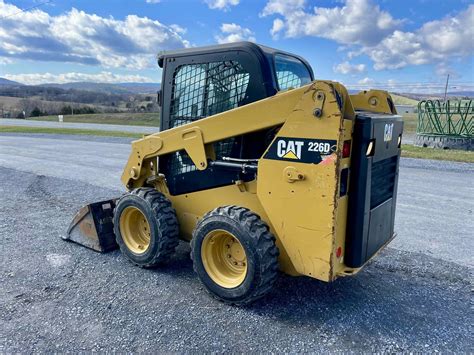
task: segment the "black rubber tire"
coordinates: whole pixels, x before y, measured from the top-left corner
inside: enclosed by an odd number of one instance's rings
[[[275,243],[275,238],[269,229],[266,223],[262,221],[258,215],[246,208],[235,206],[224,206],[215,209],[204,216],[198,223],[193,233],[193,237],[191,241],[191,254],[194,270],[207,291],[215,298],[226,303],[237,305],[247,305],[262,297],[271,290],[278,276],[278,261],[279,251]],[[202,262],[201,251],[203,241],[207,234],[216,229],[221,229],[232,233],[239,241],[245,250],[247,258],[247,273],[245,279],[239,286],[232,288],[224,288],[213,281],[207,273]]]
[[[122,253],[133,263],[144,268],[154,267],[168,261],[179,242],[179,228],[176,213],[169,200],[163,194],[152,188],[137,188],[122,196],[117,203],[114,212],[114,232],[116,237],[116,241],[119,246]],[[150,244],[145,253],[137,254],[128,249],[123,240],[120,231],[120,216],[124,209],[130,206],[138,208],[145,216],[150,226]]]

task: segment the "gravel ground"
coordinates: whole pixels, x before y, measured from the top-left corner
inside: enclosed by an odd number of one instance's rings
[[[403,159],[401,170],[397,227],[400,236],[359,274],[328,284],[304,277],[296,278],[281,275],[273,292],[267,297],[248,307],[241,308],[224,305],[208,296],[193,273],[187,244],[182,242],[169,266],[154,270],[144,270],[131,265],[117,252],[99,254],[60,239],[78,207],[85,203],[117,196],[121,193],[119,184],[100,185],[97,181],[98,170],[93,170],[88,183],[83,176],[99,154],[117,152],[116,163],[109,163],[108,179],[115,177],[120,154],[128,154],[126,146],[118,141],[95,142],[88,139],[89,153],[67,163],[76,176],[35,165],[29,171],[27,166],[12,168],[5,157],[15,145],[8,135],[0,138],[0,353],[26,352],[105,351],[152,352],[157,351],[258,352],[362,352],[432,352],[436,351],[473,352],[472,305],[472,217],[473,165]],[[54,158],[36,156],[40,142],[45,150],[51,142],[29,137],[33,143],[22,151],[18,146],[10,158],[14,161],[21,158],[24,164],[42,158],[46,167]],[[56,137],[59,151],[69,154],[66,147],[78,148],[73,144],[79,140]]]

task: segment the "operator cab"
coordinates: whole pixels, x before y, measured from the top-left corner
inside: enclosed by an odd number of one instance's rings
[[[282,51],[248,42],[239,42],[221,45],[187,49],[166,52],[158,57],[158,64],[163,70],[160,100],[161,112],[161,130],[168,129],[251,103],[274,95],[279,91],[300,87],[309,83],[315,79],[310,65],[302,57]]]
[[[161,91],[158,98],[161,109],[160,127],[162,131],[189,123],[263,99],[273,96],[278,92],[303,86],[315,79],[310,65],[302,58],[293,54],[248,42],[239,42],[222,45],[178,50],[166,52],[159,56],[158,63],[163,70]],[[187,193],[231,184],[237,180],[249,181],[255,178],[253,172],[243,173],[233,170],[212,168],[199,172],[184,150],[160,158],[159,169],[166,176],[169,190],[172,195]],[[262,156],[272,137],[270,129],[229,138],[213,144],[216,159],[228,158],[235,159],[257,159]]]

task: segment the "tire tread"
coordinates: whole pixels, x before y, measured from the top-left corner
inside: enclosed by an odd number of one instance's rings
[[[257,214],[246,208],[234,205],[230,205],[216,208],[205,215],[198,223],[195,230],[198,230],[200,224],[208,218],[214,216],[226,217],[238,221],[241,226],[247,229],[249,237],[255,241],[256,251],[260,256],[260,277],[251,294],[241,301],[228,301],[213,293],[206,289],[213,297],[221,301],[240,306],[249,304],[264,296],[271,290],[278,276],[278,261],[279,251],[275,243],[276,239],[270,231],[268,226]],[[191,258],[193,259],[196,238],[192,237],[191,244]],[[198,273],[195,261],[193,263],[194,272]]]
[[[140,264],[129,258],[130,262],[138,266],[145,268],[151,268],[166,263],[174,253],[176,248],[179,243],[179,226],[177,220],[176,213],[168,198],[160,192],[153,188],[144,187],[132,190],[128,193],[122,196],[120,199],[126,198],[130,195],[135,195],[146,201],[146,202],[154,213],[158,226],[159,234],[157,251],[151,260],[144,264]],[[126,246],[118,235],[118,233],[115,233],[117,243],[123,253]]]

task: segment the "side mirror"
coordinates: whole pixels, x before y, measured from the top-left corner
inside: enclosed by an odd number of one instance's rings
[[[160,89],[157,93],[157,104],[160,108],[162,105],[162,92]]]

